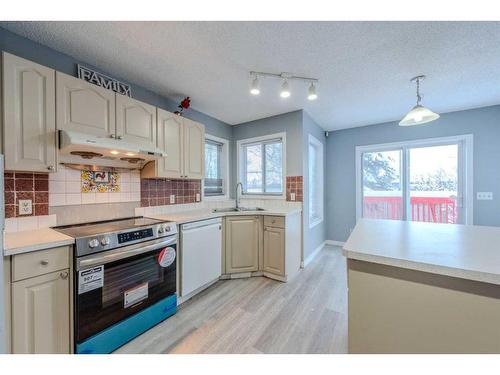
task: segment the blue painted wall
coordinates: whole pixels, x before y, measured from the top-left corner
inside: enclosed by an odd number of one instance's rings
[[[324,221],[311,228],[309,228],[309,186],[308,182],[309,174],[309,167],[308,169],[309,157],[308,151],[309,145],[309,134],[310,134],[323,143],[323,147],[324,157],[323,161],[324,171],[324,181],[326,181],[326,140],[323,129],[309,116],[307,112],[303,111],[303,134],[302,138],[303,172],[303,195],[304,193],[303,206],[304,210],[303,217],[303,222],[304,228],[303,232],[304,238],[304,259],[308,259],[306,258],[325,241],[326,237],[327,220],[326,215],[326,209],[324,212]],[[323,194],[324,202],[326,202],[326,189],[324,189]]]
[[[111,76],[131,85],[132,93],[132,97],[155,106],[159,107],[172,112],[176,110],[178,103],[170,99],[148,90],[131,82],[125,77],[119,77],[110,72],[104,71],[98,67],[94,66],[91,62],[79,61],[70,56],[13,33],[0,27],[0,50],[5,51],[73,76],[76,76],[76,64],[82,64],[92,68],[105,74]],[[232,138],[232,131],[231,126],[219,120],[198,111],[191,109],[186,112],[185,117],[203,123],[206,127],[207,133],[220,137],[228,139]],[[191,99],[196,103],[196,95],[194,92]]]
[[[474,224],[483,225],[500,226],[500,168],[497,163],[500,159],[500,106],[493,106],[483,108],[443,114],[437,121],[425,125],[406,128],[397,126],[397,122],[393,122],[331,132],[327,140],[327,155],[326,159],[327,169],[326,190],[327,238],[331,240],[345,241],[348,237],[351,229],[355,226],[355,208],[356,204],[355,179],[355,147],[361,145],[376,144],[418,139],[467,134],[474,134],[474,142],[473,163],[474,167],[473,198]],[[494,200],[490,201],[477,201],[475,197],[477,191],[492,191]]]

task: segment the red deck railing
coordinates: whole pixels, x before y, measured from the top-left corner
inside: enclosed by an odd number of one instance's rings
[[[411,220],[416,221],[440,223],[457,223],[457,216],[456,201],[454,198],[442,197],[410,197],[411,215]],[[402,197],[394,197],[374,196],[368,197],[364,197],[363,217],[367,218],[382,219],[394,219],[399,220],[403,219],[403,206]]]

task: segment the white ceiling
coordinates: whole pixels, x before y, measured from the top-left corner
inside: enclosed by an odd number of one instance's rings
[[[194,108],[230,124],[235,124],[303,108],[325,129],[331,130],[372,124],[400,119],[415,104],[414,87],[408,80],[418,74],[426,74],[428,78],[423,83],[424,105],[439,113],[484,106],[500,103],[500,22],[1,22],[0,26],[84,61],[176,100],[185,95],[191,96]],[[307,83],[291,82],[292,96],[286,100],[279,97],[280,81],[265,79],[261,86],[261,96],[250,96],[248,72],[252,70],[270,72],[288,72],[319,78],[318,100],[310,102],[306,99]]]

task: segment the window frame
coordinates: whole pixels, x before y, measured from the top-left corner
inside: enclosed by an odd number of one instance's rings
[[[316,226],[324,221],[324,144],[311,134],[310,133],[308,136],[308,192],[308,196],[312,185],[310,180],[311,178],[311,173],[310,164],[311,158],[309,152],[311,145],[316,148],[319,155],[317,167],[320,172],[319,179],[321,181],[314,181],[314,185],[318,186],[320,199],[319,204],[319,211],[320,215],[316,217],[312,217],[311,213],[312,204],[311,199],[308,199],[309,202],[308,207],[308,213],[309,227],[310,229]]]
[[[202,188],[203,200],[228,200],[229,198],[229,140],[208,134],[205,134],[205,139],[211,141],[216,142],[222,144],[221,159],[220,166],[220,170],[223,181],[222,185],[223,191],[223,195],[205,195],[205,175],[202,181]],[[205,141],[203,150],[205,151]]]
[[[402,156],[401,160],[402,166],[401,171],[403,198],[408,195],[407,191],[409,184],[408,167],[406,161],[408,150],[413,148],[454,144],[459,144],[458,167],[461,171],[460,175],[462,176],[458,183],[462,185],[462,196],[460,200],[466,204],[462,208],[464,209],[463,224],[469,225],[473,224],[473,209],[474,205],[473,186],[473,134],[463,134],[454,136],[419,139],[389,143],[358,146],[355,147],[356,199],[356,223],[362,218],[362,204],[363,194],[362,171],[362,157],[363,153],[385,151],[402,150]],[[407,208],[405,205],[404,217],[403,221],[406,221],[406,212]]]
[[[281,132],[262,136],[237,140],[236,144],[237,150],[237,171],[238,181],[243,183],[246,167],[244,164],[244,152],[242,152],[243,146],[266,143],[266,141],[272,141],[277,139],[281,139],[282,145],[282,193],[249,193],[245,192],[245,184],[241,195],[241,199],[255,199],[259,198],[264,199],[286,199],[286,132]],[[263,184],[265,184],[265,167],[264,165],[263,176]]]

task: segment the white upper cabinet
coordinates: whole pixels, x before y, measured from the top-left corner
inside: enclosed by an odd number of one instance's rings
[[[56,98],[57,112],[56,116],[57,128],[70,131],[75,131],[91,135],[107,137],[114,137],[116,133],[115,110],[115,93],[111,91],[86,82],[83,80],[62,73],[56,72]]]
[[[205,133],[205,129],[204,125],[188,119],[184,118],[184,145],[185,149],[184,156],[184,177],[191,179],[202,179],[204,175],[204,153]]]
[[[4,142],[5,168],[9,170],[46,172],[55,171],[56,161],[55,103],[55,71],[43,66],[7,53],[3,53],[3,93],[4,121]]]
[[[157,121],[156,107],[123,95],[116,94],[116,135],[118,139],[122,139],[135,144],[143,146],[147,150],[151,150],[156,147]]]
[[[168,155],[156,161],[147,164],[143,169],[141,173],[143,178],[151,178],[158,177],[190,179],[203,179],[204,173],[204,157],[205,129],[204,125],[182,117],[170,112],[157,108],[158,120],[158,147]]]
[[[179,116],[161,109],[158,109],[158,146],[162,151],[167,153],[167,157],[162,158],[157,161],[157,175],[160,177],[181,178],[183,174],[183,119]]]

